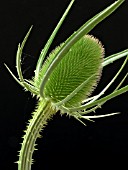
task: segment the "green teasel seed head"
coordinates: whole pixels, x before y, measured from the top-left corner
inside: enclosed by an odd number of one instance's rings
[[[64,13],[44,47],[40,54],[36,67],[35,72],[35,76],[32,80],[28,80],[24,79],[22,72],[21,63],[21,58],[24,46],[26,42],[31,31],[32,27],[29,30],[24,39],[22,43],[18,45],[18,48],[16,56],[16,67],[19,79],[15,76],[9,68],[5,65],[15,80],[26,90],[30,91],[34,97],[35,94],[38,98],[38,103],[35,110],[32,115],[32,118],[27,126],[27,130],[25,130],[25,134],[22,145],[19,155],[18,170],[30,170],[33,162],[32,157],[36,145],[35,143],[37,138],[39,138],[41,130],[45,127],[47,123],[58,110],[59,110],[61,114],[67,113],[67,115],[72,116],[79,121],[85,125],[85,123],[81,120],[86,119],[87,120],[109,116],[114,115],[119,113],[114,113],[102,115],[86,115],[93,112],[94,112],[106,102],[115,97],[128,91],[128,85],[121,87],[121,86],[128,75],[127,73],[116,88],[109,94],[103,97],[104,94],[115,81],[128,61],[128,56],[125,60],[120,68],[110,82],[104,87],[100,93],[94,96],[89,96],[92,92],[96,86],[101,76],[102,68],[110,64],[119,59],[128,55],[128,49],[104,58],[103,60],[104,53],[104,49],[102,45],[99,40],[87,34],[98,24],[107,17],[115,11],[125,0],[119,0],[114,3],[99,13],[89,20],[74,33],[63,43],[52,51],[45,61],[49,49],[58,31],[70,9],[75,0],[71,0],[69,5]]]
[[[67,53],[52,72],[48,80],[45,85],[44,90],[44,97],[49,100],[50,100],[54,103],[58,103],[58,102],[62,101],[70,95],[71,96],[65,104],[66,107],[76,106],[80,105],[81,102],[87,98],[93,90],[99,80],[101,74],[102,68],[102,61],[104,53],[104,49],[102,45],[99,41],[99,40],[89,35],[85,35],[77,42],[71,47]],[[62,44],[53,51],[49,56],[45,62],[40,73],[39,80],[41,81],[43,76],[59,50],[63,44]],[[38,80],[38,85],[39,87],[40,83]]]

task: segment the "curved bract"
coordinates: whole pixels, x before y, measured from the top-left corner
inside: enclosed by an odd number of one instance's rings
[[[54,49],[49,55],[47,53],[51,44],[70,9],[75,0],[71,0],[71,1],[68,7],[50,37],[40,55],[37,64],[35,72],[35,76],[30,80],[25,80],[22,73],[21,62],[21,58],[23,49],[26,42],[31,31],[32,27],[30,28],[23,41],[18,47],[16,58],[16,66],[19,79],[12,73],[10,69],[6,66],[9,71],[13,77],[26,91],[30,91],[32,94],[37,96],[38,100],[37,108],[33,114],[33,116],[29,123],[25,132],[24,138],[20,152],[19,157],[18,166],[18,170],[30,170],[32,162],[32,157],[35,147],[36,138],[40,137],[40,132],[45,126],[50,118],[59,110],[61,114],[66,113],[71,116],[75,118],[85,125],[82,119],[87,119],[98,118],[118,114],[116,113],[109,114],[103,115],[98,115],[91,116],[86,114],[93,112],[107,101],[115,97],[128,91],[128,85],[124,87],[121,87],[126,78],[128,74],[126,74],[117,87],[109,95],[102,97],[108,89],[115,81],[125,66],[127,62],[128,58],[126,57],[125,61],[112,79],[102,91],[98,94],[94,96],[90,96],[92,92],[96,86],[100,78],[101,74],[103,68],[108,65],[119,59],[128,55],[128,49],[113,55],[103,58],[104,54],[104,50],[99,40],[88,34],[93,28],[117,9],[125,0],[119,0],[114,3],[96,15],[88,21],[74,33],[63,43],[59,46]],[[48,56],[45,61],[46,55]]]

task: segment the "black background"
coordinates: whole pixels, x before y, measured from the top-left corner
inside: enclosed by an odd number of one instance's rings
[[[23,57],[23,69],[25,78],[30,78],[33,74],[37,60],[41,50],[45,44],[48,38],[68,4],[70,0],[5,0],[0,3],[0,87],[0,97],[1,101],[0,114],[0,170],[7,170],[11,169],[16,170],[18,165],[13,163],[18,160],[18,150],[20,150],[21,136],[23,136],[23,130],[25,129],[27,120],[31,117],[30,115],[34,108],[36,101],[28,92],[24,92],[22,88],[17,84],[9,74],[4,66],[4,62],[10,67],[13,72],[17,75],[15,67],[15,56],[18,43],[21,42],[25,34],[31,25],[34,25],[31,35],[28,42],[25,47]],[[98,119],[94,122],[96,123],[85,121],[87,125],[86,127],[76,120],[67,116],[60,116],[58,113],[43,131],[43,138],[38,140],[38,150],[34,154],[34,160],[36,161],[32,167],[33,170],[68,169],[91,169],[93,165],[96,168],[102,168],[107,167],[115,169],[116,167],[121,165],[121,169],[127,169],[128,145],[128,92],[106,103],[102,108],[97,110],[97,114],[103,114],[115,112],[121,112],[121,114],[116,116]],[[128,48],[128,2],[126,1],[117,11],[91,31],[94,36],[99,38],[103,43],[105,50],[105,56],[115,53]],[[50,49],[51,51],[53,49],[67,38],[86,21],[115,1],[113,0],[104,1],[98,0],[76,0],[70,12],[55,39]],[[100,92],[111,79],[124,61],[122,59],[105,68],[100,82],[94,94]],[[107,94],[113,90],[127,71],[127,66],[119,77],[119,78],[106,94]],[[128,81],[126,79],[124,85],[126,85]]]

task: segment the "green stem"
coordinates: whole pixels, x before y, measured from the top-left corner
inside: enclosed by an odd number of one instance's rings
[[[32,160],[32,156],[35,149],[35,143],[38,137],[40,137],[40,136],[39,132],[44,128],[47,123],[47,122],[51,117],[53,115],[57,112],[56,111],[52,109],[51,103],[49,102],[43,101],[41,100],[36,111],[34,112],[33,117],[29,122],[30,122],[28,126],[27,127],[26,133],[24,137],[22,138],[24,139],[22,145],[21,150],[19,156],[18,166],[18,170],[31,170]]]

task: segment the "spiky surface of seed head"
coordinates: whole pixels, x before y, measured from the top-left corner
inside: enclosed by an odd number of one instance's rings
[[[85,36],[81,38],[78,42],[74,44],[56,67],[51,74],[47,82],[46,83],[44,91],[44,95],[46,98],[50,98],[54,103],[61,101],[69,95],[79,86],[86,80],[90,79],[79,92],[76,93],[66,104],[67,107],[75,106],[80,104],[82,100],[86,99],[88,95],[92,92],[98,81],[101,74],[102,67],[101,65],[104,52],[104,50],[100,42],[92,36],[86,35]],[[41,71],[40,76],[40,81],[42,78],[43,74],[44,74],[57,53],[61,46],[55,49],[50,55],[46,61]],[[92,76],[93,74],[93,78],[89,78]]]

